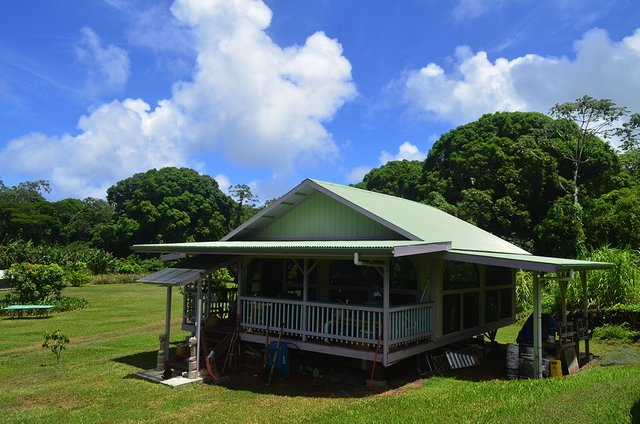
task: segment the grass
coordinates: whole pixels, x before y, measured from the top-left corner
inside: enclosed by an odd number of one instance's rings
[[[86,309],[56,314],[44,319],[0,319],[0,422],[65,422],[154,422],[169,423],[197,421],[226,422],[482,422],[628,422],[640,419],[640,366],[593,367],[574,376],[537,381],[531,380],[473,382],[441,377],[419,380],[406,387],[385,393],[356,397],[343,393],[327,396],[281,393],[286,381],[252,391],[205,385],[197,385],[172,389],[131,377],[137,370],[154,367],[158,343],[157,335],[163,330],[165,295],[164,289],[138,284],[121,285],[95,285],[66,289],[64,294],[86,298],[90,303]],[[62,353],[60,365],[56,365],[55,356],[41,347],[45,332],[60,328],[72,341]],[[173,305],[174,329],[178,330],[182,303],[179,293],[174,293]],[[498,338],[503,341],[513,341],[518,328],[514,326],[500,331]],[[608,345],[594,342],[591,349],[597,352],[607,349]],[[171,340],[175,341],[186,335],[176,331]]]

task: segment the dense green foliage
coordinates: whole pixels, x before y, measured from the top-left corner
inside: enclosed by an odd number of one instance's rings
[[[640,243],[640,153],[632,149],[622,154],[612,149],[608,143],[593,135],[585,136],[580,142],[579,174],[575,175],[575,163],[567,159],[576,146],[580,126],[564,118],[555,119],[539,113],[503,112],[483,116],[478,121],[463,125],[445,134],[433,145],[420,170],[417,162],[404,161],[390,162],[369,172],[357,187],[399,196],[429,204],[481,227],[534,253],[548,256],[581,257],[588,251],[607,245],[619,248],[636,248]],[[575,203],[574,182],[580,201]]]
[[[140,173],[119,182],[107,190],[107,201],[115,207],[118,218],[115,224],[115,228],[120,237],[119,243],[111,247],[121,255],[131,244],[142,243],[179,242],[217,240],[228,231],[233,204],[230,198],[221,192],[216,181],[211,177],[199,174],[194,170],[183,168],[164,168],[159,170],[153,169],[144,173]]]
[[[159,170],[153,169],[118,182],[107,190],[107,200],[88,198],[82,200],[69,198],[54,202],[47,202],[41,193],[50,191],[47,181],[24,182],[12,187],[6,187],[0,180],[0,252],[7,244],[22,240],[39,245],[64,245],[81,243],[82,249],[93,248],[110,253],[116,257],[125,257],[131,253],[130,246],[137,243],[179,242],[213,240],[219,239],[234,226],[254,214],[256,198],[247,186],[238,185],[233,193],[237,195],[238,203],[221,191],[213,178],[185,168],[164,168]],[[102,273],[105,268],[104,263],[101,271],[89,265],[93,273]],[[237,187],[247,188],[239,194]],[[83,260],[91,265],[92,260]]]
[[[386,165],[372,170],[365,175],[362,182],[355,185],[356,187],[399,197],[411,200],[417,200],[419,197],[419,186],[422,170],[422,165],[420,161],[415,161],[403,160],[401,161],[391,161]]]
[[[13,289],[10,295],[14,302],[24,304],[32,304],[42,302],[47,296],[58,295],[65,286],[64,279],[64,270],[56,264],[47,265],[23,263],[14,263],[7,271],[7,275]]]
[[[640,250],[623,250],[605,247],[590,253],[585,259],[600,262],[611,262],[614,266],[610,269],[590,271],[588,275],[587,293],[588,305],[590,309],[605,310],[620,308],[623,304],[625,309],[640,308]],[[528,316],[532,309],[532,274],[521,271],[516,274],[516,311],[519,316]],[[542,285],[542,303],[545,310],[558,314],[562,310],[560,287],[555,282]],[[566,296],[567,307],[568,311],[577,311],[582,309],[582,281],[577,277],[573,280],[568,282]]]

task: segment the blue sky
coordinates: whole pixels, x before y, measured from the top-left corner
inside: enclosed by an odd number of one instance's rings
[[[355,0],[184,0],[170,1],[79,0],[55,1],[0,2],[0,179],[9,186],[25,180],[48,179],[51,183],[50,199],[104,197],[109,186],[135,173],[164,166],[188,166],[217,179],[224,190],[231,184],[249,184],[263,201],[278,196],[308,176],[344,184],[359,181],[366,171],[393,159],[422,159],[440,134],[492,111],[515,110],[547,112],[553,104],[573,100],[585,94],[610,100],[640,112],[640,5],[637,1],[547,0],[405,0],[401,1]]]

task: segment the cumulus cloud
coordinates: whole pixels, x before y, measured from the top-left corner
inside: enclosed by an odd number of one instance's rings
[[[448,72],[436,63],[430,63],[421,69],[408,71],[400,81],[402,96],[411,111],[427,119],[452,122],[457,124],[475,120],[483,114],[498,111],[530,110],[547,112],[553,104],[573,100],[585,94],[598,98],[608,98],[620,105],[635,110],[640,110],[640,97],[636,96],[640,89],[640,29],[619,41],[611,41],[606,31],[599,29],[587,31],[574,45],[575,57],[546,57],[530,54],[512,59],[498,58],[492,61],[484,50],[474,53],[467,47],[459,47],[455,53],[455,63],[452,70]]]
[[[407,141],[406,141],[400,145],[397,154],[393,155],[385,151],[382,151],[379,158],[380,164],[383,165],[390,161],[405,160],[422,160],[426,157],[427,153],[421,152],[417,146]]]
[[[361,166],[353,169],[348,173],[346,177],[347,181],[349,184],[353,184],[361,182],[366,174],[374,168],[366,166]]]
[[[242,0],[226,1],[177,0],[170,9],[176,19],[192,31],[197,58],[191,79],[174,83],[171,97],[152,106],[141,99],[127,99],[102,105],[79,120],[77,135],[48,136],[41,134],[29,134],[11,141],[0,155],[0,168],[51,179],[57,191],[69,196],[104,195],[104,188],[133,173],[160,166],[188,166],[223,157],[236,164],[260,167],[278,174],[293,172],[298,167],[312,167],[321,161],[330,161],[338,155],[338,148],[324,126],[342,105],[355,95],[356,89],[351,76],[351,65],[343,55],[341,45],[321,32],[312,33],[302,45],[283,47],[276,44],[265,32],[271,21],[271,10],[261,1]],[[122,58],[115,46],[102,47],[99,39],[91,29],[84,29],[80,52],[95,73]]]
[[[75,52],[77,60],[87,68],[87,74],[84,86],[84,93],[90,97],[98,97],[104,94],[109,94],[115,92],[119,92],[124,89],[130,75],[130,64],[127,51],[113,45],[103,47],[99,36],[90,27],[85,27],[81,29],[81,38],[75,45]]]
[[[421,152],[417,146],[407,141],[405,141],[399,146],[398,151],[395,155],[382,150],[379,156],[379,166],[384,166],[388,161],[409,160],[422,160],[426,158],[427,153]],[[346,176],[347,182],[351,184],[361,182],[366,174],[375,167],[370,166],[360,166],[352,169]],[[432,136],[429,140],[435,141]]]
[[[222,191],[227,194],[228,194],[231,183],[229,177],[223,174],[217,174],[214,178],[218,184],[221,191]]]

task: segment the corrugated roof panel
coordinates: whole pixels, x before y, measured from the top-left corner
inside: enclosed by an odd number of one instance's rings
[[[132,249],[142,252],[169,252],[176,251],[190,253],[226,254],[253,253],[264,253],[265,251],[281,253],[293,253],[336,252],[352,252],[356,250],[373,251],[391,255],[394,248],[410,246],[422,246],[431,244],[420,241],[394,240],[349,240],[345,241],[338,240],[334,241],[230,241],[159,244],[135,245]],[[436,250],[445,250],[450,244],[445,241],[441,241],[433,244],[442,246]]]
[[[388,195],[321,181],[310,180],[320,187],[388,223],[399,230],[413,235],[415,239],[431,242],[450,240],[454,249],[485,251],[520,254],[528,254],[528,252],[488,232],[436,208],[420,203]]]
[[[456,249],[452,249],[442,254],[444,258],[454,260],[473,262],[489,265],[503,266],[520,269],[544,272],[560,272],[572,270],[576,271],[612,268],[613,265],[609,263],[550,257],[531,255],[511,254],[488,252],[467,251]]]
[[[168,286],[183,286],[194,282],[202,278],[206,271],[205,269],[168,268],[166,268],[149,275],[148,275],[137,280],[138,282]]]

